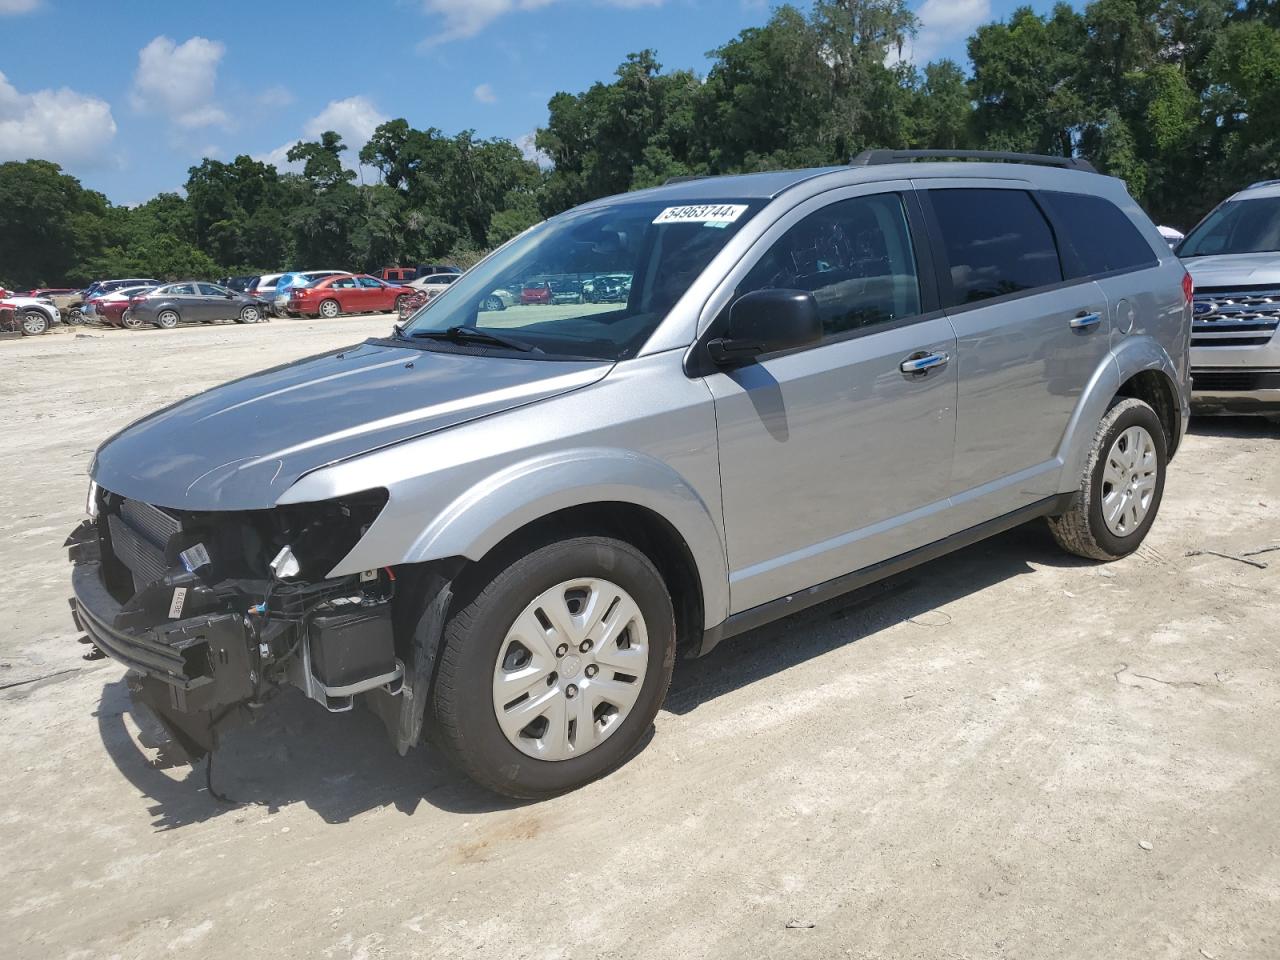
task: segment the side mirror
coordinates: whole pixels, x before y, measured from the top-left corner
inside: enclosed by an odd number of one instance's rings
[[[726,366],[752,362],[757,356],[816,343],[822,338],[822,328],[817,303],[813,295],[805,291],[784,289],[768,289],[751,292],[741,297],[732,306],[727,327],[723,336],[707,343],[708,352],[715,364]]]
[[[235,299],[235,294],[229,291],[224,294],[225,299]]]

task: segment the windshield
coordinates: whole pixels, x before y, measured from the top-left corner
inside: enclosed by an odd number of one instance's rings
[[[569,357],[614,360],[634,356],[676,302],[725,244],[764,204],[760,200],[678,205],[661,202],[626,202],[567,213],[534,228],[467,273],[413,316],[404,330],[404,336],[429,342],[433,348],[453,349],[448,339],[438,336],[461,328],[473,348],[477,338],[464,332],[469,329],[505,336],[526,346],[521,356],[537,359]]]
[[[1280,252],[1280,196],[1233,201],[1222,204],[1194,229],[1178,249],[1179,257],[1193,257],[1223,254],[1241,254],[1265,252]]]

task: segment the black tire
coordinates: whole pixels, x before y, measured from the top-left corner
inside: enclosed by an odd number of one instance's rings
[[[1098,425],[1081,482],[1080,490],[1068,511],[1060,516],[1047,518],[1055,540],[1064,550],[1087,559],[1110,561],[1129,555],[1141,545],[1157,516],[1163,493],[1167,463],[1167,440],[1161,420],[1149,405],[1135,398],[1119,398],[1106,413]],[[1103,501],[1108,489],[1104,479],[1108,456],[1120,435],[1133,427],[1141,427],[1151,437],[1155,449],[1156,469],[1155,486],[1144,518],[1126,535],[1118,535],[1109,528],[1103,516]]]
[[[342,310],[338,301],[333,299],[325,299],[318,306],[319,316],[328,319],[336,318],[341,315]]]
[[[247,324],[258,324],[261,320],[261,311],[257,306],[250,304],[242,308],[239,315],[236,319],[236,323]]]
[[[121,327],[132,330],[140,329],[143,325],[141,320],[137,319],[133,314],[131,310],[126,309],[121,316]]]
[[[477,783],[503,796],[521,799],[543,799],[579,787],[612,771],[630,757],[645,737],[667,693],[675,660],[676,636],[672,602],[660,573],[645,555],[626,542],[600,537],[581,537],[547,545],[522,556],[490,578],[457,596],[442,638],[439,666],[432,696],[434,738],[451,762]],[[564,581],[587,576],[605,577],[629,593],[642,613],[649,640],[647,666],[639,696],[614,733],[583,755],[556,761],[535,759],[520,751],[505,736],[494,712],[492,684],[499,651],[513,622],[537,595]]]
[[[173,329],[177,327],[180,322],[180,317],[177,311],[170,309],[160,310],[153,322],[156,327],[162,329]]]
[[[29,309],[21,314],[19,325],[23,336],[35,336],[43,334],[48,330],[50,325],[49,318],[39,310]]]
[[[409,296],[404,294],[396,296],[393,308],[394,312],[402,318],[405,316]]]
[[[66,318],[66,323],[73,325],[81,325],[85,323],[81,306],[75,306],[68,310]]]
[[[505,310],[506,306],[501,297],[495,295],[491,295],[484,300],[482,308],[486,311],[491,312],[499,312]]]

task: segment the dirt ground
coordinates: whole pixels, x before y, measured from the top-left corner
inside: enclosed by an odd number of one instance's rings
[[[100,957],[549,958],[1269,958],[1280,955],[1280,552],[1256,556],[1267,569],[1190,550],[1238,553],[1280,543],[1280,426],[1246,418],[1197,421],[1171,471],[1160,518],[1140,553],[1107,567],[1066,558],[1036,524],[940,560],[863,594],[723,645],[707,660],[679,664],[670,698],[645,749],[617,774],[566,797],[536,805],[506,805],[467,783],[426,747],[398,759],[371,714],[330,715],[292,695],[267,720],[232,735],[214,764],[214,787],[245,804],[224,805],[205,792],[205,770],[162,763],[153,730],[132,716],[120,665],[85,661],[68,616],[69,568],[60,543],[82,515],[89,458],[98,442],[145,411],[237,375],[386,331],[386,317],[158,331],[89,331],[0,343],[0,751],[0,954],[6,958]]]

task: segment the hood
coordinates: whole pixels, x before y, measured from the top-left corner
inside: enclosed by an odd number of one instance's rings
[[[586,386],[602,378],[612,366],[606,362],[539,361],[430,351],[371,342],[258,373],[197,395],[141,419],[106,441],[96,453],[90,475],[104,489],[148,503],[186,510],[268,509],[302,475],[337,461]]]
[[[1251,286],[1261,284],[1274,284],[1280,289],[1280,252],[1221,255],[1187,258],[1182,261],[1198,288],[1227,288],[1237,285]]]

